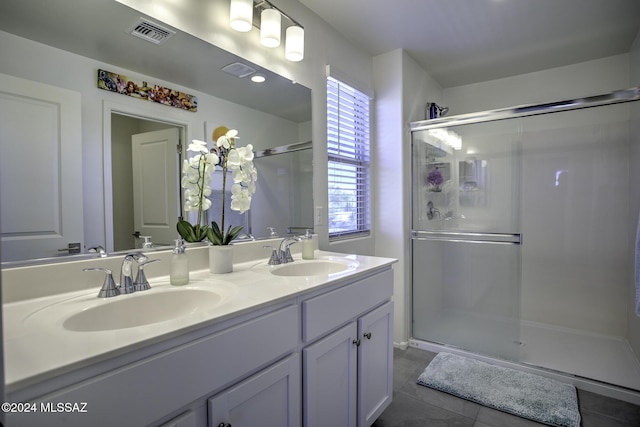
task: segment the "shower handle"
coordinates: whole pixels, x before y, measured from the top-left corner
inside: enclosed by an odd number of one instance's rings
[[[437,215],[440,220],[440,211],[436,208],[435,207],[432,201],[428,201],[427,206],[427,217],[430,221],[431,220]]]

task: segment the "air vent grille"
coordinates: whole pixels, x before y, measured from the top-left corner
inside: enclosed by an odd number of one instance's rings
[[[140,18],[129,30],[130,34],[155,44],[159,45],[165,42],[175,34],[175,32],[143,18]]]
[[[226,66],[222,68],[222,71],[234,76],[241,78],[243,78],[256,72],[257,70],[245,64],[239,62],[235,62]]]

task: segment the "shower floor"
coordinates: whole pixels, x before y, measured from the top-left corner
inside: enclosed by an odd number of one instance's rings
[[[632,351],[628,343],[624,338],[585,333],[577,330],[557,328],[547,325],[528,322],[523,322],[521,326],[521,352],[520,361],[526,363],[633,389],[640,390],[640,363]]]
[[[443,310],[438,315],[430,316],[427,322],[414,323],[413,335],[416,339],[453,346],[483,355],[487,355],[552,370],[631,389],[640,392],[640,362],[631,349],[627,341],[622,338],[588,333],[578,330],[556,327],[549,325],[524,321],[520,322],[493,316],[480,315],[456,310]],[[488,335],[485,331],[493,331]]]

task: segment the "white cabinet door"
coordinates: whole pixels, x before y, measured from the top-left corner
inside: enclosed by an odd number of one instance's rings
[[[358,334],[361,343],[358,352],[358,427],[370,427],[391,402],[393,389],[393,358],[392,335],[393,303],[389,302],[358,319]]]
[[[356,403],[357,393],[357,346],[355,342],[357,338],[357,324],[353,322],[308,347],[303,350],[303,393],[304,397],[303,418],[303,426],[308,427],[326,427],[330,426],[355,427],[357,420]]]
[[[209,414],[209,427],[217,427],[221,425],[231,427],[299,427],[301,422],[300,405],[301,400],[300,391],[300,360],[299,353],[295,353],[284,360],[262,371],[228,390],[213,397],[208,400]]]
[[[83,210],[81,116],[81,96],[78,92],[7,75],[0,74],[0,191],[3,201],[0,207],[2,251],[3,261],[59,256],[70,243],[77,243],[81,251],[84,245]]]

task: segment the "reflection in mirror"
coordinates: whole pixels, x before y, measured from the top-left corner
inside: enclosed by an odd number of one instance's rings
[[[180,210],[178,167],[181,155],[180,141],[184,139],[184,129],[173,124],[120,114],[112,113],[111,118],[111,182],[113,229],[113,251],[122,251],[133,248],[143,248],[145,235],[154,245],[169,246],[175,238],[175,226]]]
[[[487,182],[487,160],[478,160],[474,158],[470,158],[459,162],[460,206],[467,207],[481,207],[486,205],[485,193]]]
[[[0,18],[0,49],[9,60],[0,62],[0,84],[17,90],[22,87],[10,79],[20,75],[23,87],[46,88],[36,92],[52,99],[43,105],[59,105],[53,94],[60,89],[68,96],[73,126],[62,127],[74,130],[74,138],[82,145],[67,159],[58,159],[61,169],[41,169],[39,182],[54,183],[59,194],[46,190],[29,215],[12,212],[12,220],[34,217],[31,213],[43,213],[37,229],[27,229],[21,224],[8,232],[2,219],[2,262],[65,255],[68,244],[79,242],[83,254],[91,247],[102,246],[110,251],[131,249],[143,243],[132,234],[146,235],[151,232],[136,222],[136,202],[151,206],[155,214],[147,221],[159,225],[171,233],[172,215],[180,215],[180,196],[173,189],[154,193],[162,197],[145,198],[146,189],[136,198],[135,165],[132,136],[173,127],[183,145],[193,139],[202,139],[206,120],[238,129],[244,145],[251,143],[257,152],[311,140],[311,90],[180,31],[162,45],[154,45],[130,35],[126,30],[142,16],[139,12],[113,1],[92,2],[91,8],[79,8],[74,0],[47,2],[36,0],[5,0]],[[290,226],[306,227],[312,223],[311,149],[304,153],[278,154],[255,162],[260,174],[256,196],[245,222],[248,231],[257,238],[269,236],[266,227],[275,226],[282,236]],[[187,112],[97,89],[96,73],[99,68],[185,90],[198,96],[198,112]],[[24,122],[13,121],[24,124],[14,128],[13,147],[26,147],[36,139],[54,147],[67,141],[55,141],[42,133],[44,126],[30,129]],[[219,70],[239,60],[267,77],[267,81],[259,86]],[[171,181],[170,165],[179,166],[178,153],[173,158],[165,157],[163,166],[140,178],[141,183],[148,181],[177,182],[179,171]],[[15,242],[19,233],[28,233],[30,241],[39,232],[51,246],[40,243],[18,250],[6,249],[7,241]],[[23,185],[17,193],[3,183],[0,202],[3,207],[21,204],[20,195],[31,191]],[[79,229],[79,235],[66,237],[70,226],[59,227],[67,214],[60,210],[61,205],[78,215],[71,223]],[[164,156],[159,149],[142,153],[143,161]],[[59,198],[60,194],[74,194],[83,196],[72,204]],[[31,112],[44,118],[60,112],[41,110]],[[19,153],[6,151],[3,143],[2,159],[15,158]],[[14,97],[4,107],[18,115]],[[33,57],[50,66],[33,67]],[[44,162],[55,157],[43,152],[39,159]],[[82,184],[69,191],[66,181]],[[156,244],[166,243],[167,237],[156,237]],[[306,156],[307,160],[291,159],[286,156]],[[110,122],[108,132],[100,127]]]
[[[250,226],[251,234],[255,236],[268,236],[269,227],[274,228],[279,236],[290,234],[303,235],[306,229],[313,229],[312,165],[312,150],[311,143],[307,142],[257,151],[254,163],[258,172],[258,191],[254,194],[252,202],[261,208],[256,210],[252,208],[250,212]],[[266,181],[270,185],[260,185]]]

